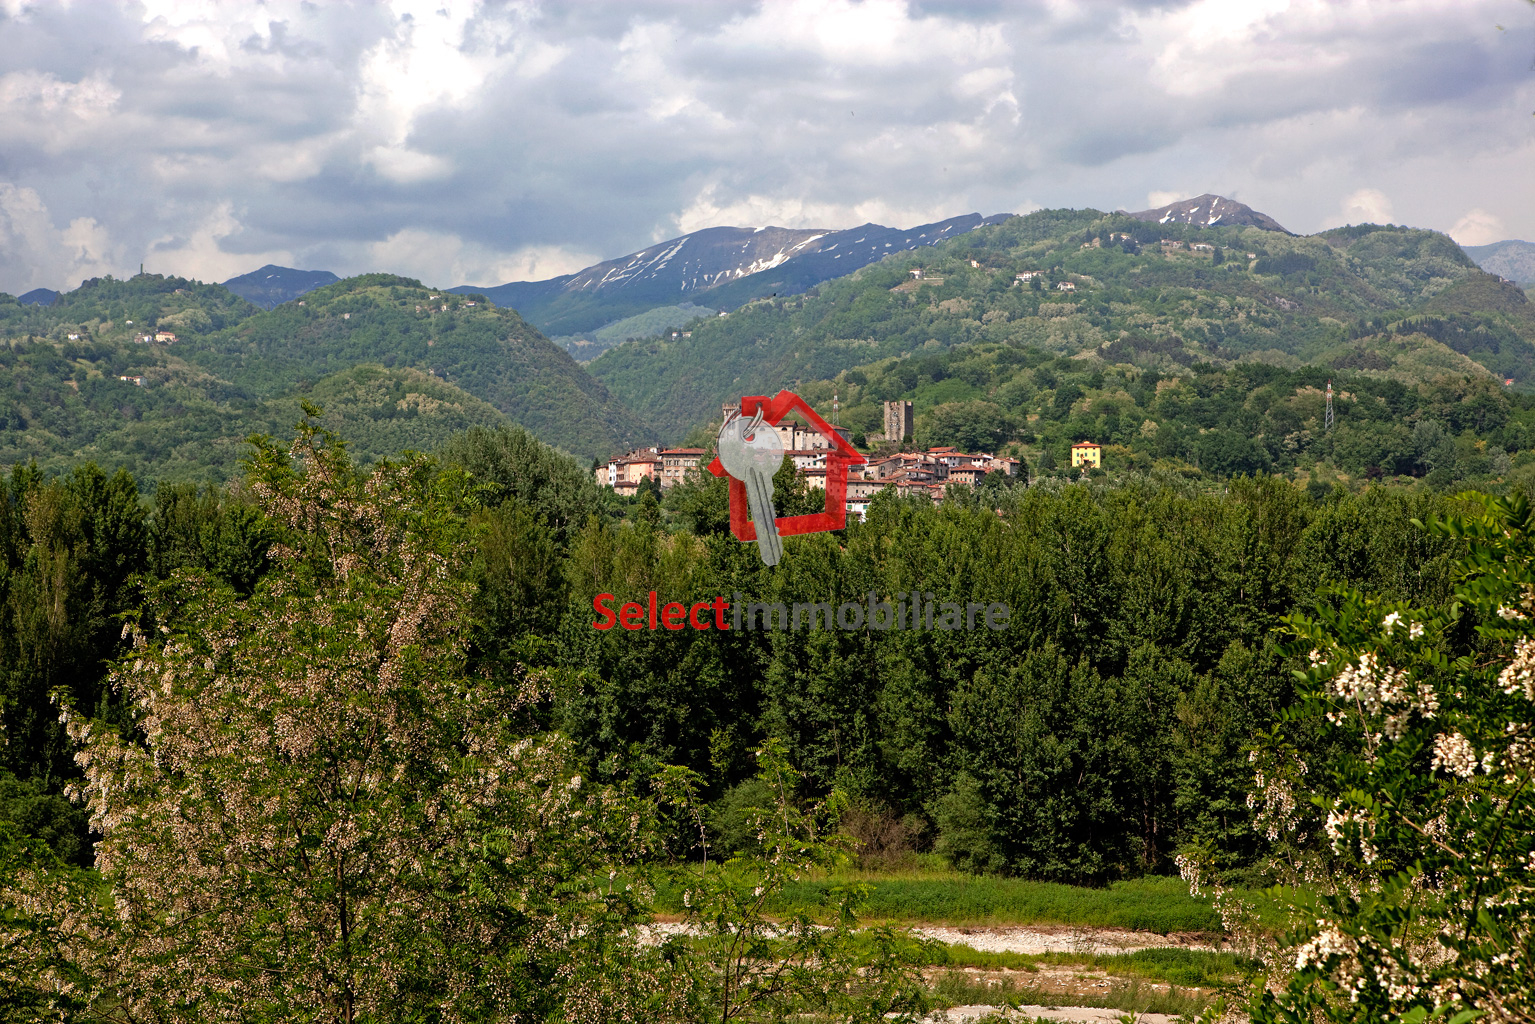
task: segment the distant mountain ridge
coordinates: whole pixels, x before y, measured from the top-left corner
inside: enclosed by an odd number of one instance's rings
[[[514,282],[490,288],[459,286],[449,290],[459,294],[482,294],[498,304],[511,307],[548,335],[574,335],[657,307],[674,305],[683,300],[727,311],[761,296],[797,294],[831,278],[844,276],[889,254],[940,243],[984,225],[1006,220],[1010,214],[987,217],[974,213],[902,230],[870,223],[848,230],[714,227],[686,234],[569,275],[533,282]]]
[[[52,305],[58,298],[60,293],[55,290],[44,288],[36,288],[19,296],[18,301],[25,305]]]
[[[224,282],[223,286],[235,294],[260,307],[269,310],[299,297],[311,291],[340,280],[338,276],[328,271],[305,271],[268,264],[256,270]]]
[[[1535,285],[1535,244],[1520,240],[1504,240],[1486,245],[1476,246],[1462,246],[1463,250],[1484,270],[1508,279],[1524,287]]]
[[[1207,193],[1194,198],[1183,200],[1155,209],[1129,213],[1132,218],[1161,224],[1174,223],[1206,227],[1251,226],[1266,230],[1291,234],[1271,217],[1241,203],[1221,196]]]

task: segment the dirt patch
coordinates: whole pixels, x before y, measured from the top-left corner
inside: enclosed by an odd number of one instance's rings
[[[1198,950],[1216,949],[1209,936],[1195,933],[1176,933],[1166,934],[1116,929],[1037,926],[1023,927],[994,927],[919,927],[911,929],[914,935],[951,944],[961,944],[981,952],[1007,952],[1034,955],[1049,953],[1069,953],[1079,955],[1129,953],[1144,949],[1177,947]]]
[[[1116,1024],[1125,1011],[1102,1008],[1059,1006],[1022,1006],[1015,1008],[1002,1008],[1003,1020],[1029,1022],[1039,1018],[1063,1023],[1072,1022],[1079,1024]],[[967,1024],[1000,1010],[994,1006],[969,1005],[956,1007],[927,1019],[934,1024]],[[1147,1013],[1137,1017],[1140,1024],[1173,1024],[1178,1019],[1171,1015]]]

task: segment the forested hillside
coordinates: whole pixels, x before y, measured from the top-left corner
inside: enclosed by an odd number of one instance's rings
[[[1221,365],[1207,360],[1152,369],[1130,362],[1149,354],[1121,341],[1106,346],[1104,360],[1054,356],[1038,348],[982,343],[863,365],[832,380],[800,387],[808,399],[829,411],[833,393],[841,397],[842,422],[867,439],[882,430],[881,401],[899,398],[915,400],[917,445],[952,445],[967,451],[1013,450],[1025,460],[1034,478],[1069,472],[1069,445],[1087,439],[1104,445],[1104,472],[1118,479],[1133,471],[1218,478],[1263,472],[1361,479],[1400,476],[1424,477],[1441,488],[1460,480],[1505,477],[1535,465],[1535,404],[1528,393],[1514,392],[1486,376],[1475,364],[1419,335],[1382,335],[1361,349],[1392,365],[1382,372],[1244,362]],[[1325,429],[1326,389],[1330,380],[1334,390],[1335,429]]]
[[[284,433],[298,417],[301,399],[321,405],[365,461],[411,448],[430,449],[467,427],[519,422],[549,442],[588,456],[633,445],[648,436],[637,420],[567,356],[512,313],[469,298],[435,293],[410,280],[378,276],[341,282],[265,313],[221,287],[145,274],[128,281],[91,280],[47,307],[0,300],[0,466],[35,460],[46,469],[64,468],[83,459],[157,479],[224,480],[234,474],[243,438],[253,433]]]
[[[274,397],[362,362],[417,367],[478,397],[547,442],[587,456],[632,446],[648,435],[637,419],[563,352],[511,310],[495,307],[482,298],[431,291],[412,280],[386,275],[365,275],[308,292],[302,299],[251,318],[231,330],[197,341],[186,358],[262,397]]]
[[[784,743],[810,794],[841,785],[908,850],[939,848],[961,867],[1087,883],[1169,869],[1173,852],[1193,843],[1217,852],[1224,870],[1249,869],[1266,847],[1246,804],[1247,745],[1292,698],[1291,664],[1275,631],[1283,614],[1312,607],[1323,584],[1354,583],[1401,600],[1436,601],[1448,593],[1453,545],[1410,526],[1452,507],[1446,499],[1384,491],[1311,497],[1279,481],[1241,481],[1219,496],[1163,488],[1031,487],[983,503],[959,493],[939,508],[884,496],[843,534],[789,538],[777,571],[728,535],[726,486],[712,478],[610,519],[582,468],[521,434],[475,431],[452,442],[444,457],[497,487],[480,523],[473,569],[482,658],[516,650],[559,680],[544,713],[574,741],[594,778],[641,778],[664,762],[703,773],[712,825],[725,845],[743,841],[730,816],[753,792],[751,751],[769,736]],[[131,480],[86,467],[55,481],[18,469],[0,497],[3,677],[9,806],[69,857],[87,856],[77,817],[56,795],[72,768],[48,692],[64,685],[81,707],[111,721],[115,699],[102,685],[107,661],[126,650],[115,616],[178,567],[206,571],[243,594],[258,584],[275,531],[243,493],[160,486],[149,503]],[[934,602],[1006,602],[1012,615],[1004,630],[594,631],[593,598],[604,593],[643,603],[652,589],[661,601],[867,602],[923,592]]]
[[[1303,238],[1255,228],[1212,228],[1153,223],[1093,211],[1055,210],[985,226],[930,250],[896,256],[796,298],[755,302],[721,319],[699,323],[689,339],[665,338],[619,346],[590,364],[592,372],[632,407],[644,408],[658,430],[677,434],[708,418],[723,394],[762,393],[858,370],[866,379],[891,368],[887,360],[963,360],[968,346],[1015,351],[1004,359],[1068,358],[1083,372],[1188,377],[1192,366],[1216,370],[1256,363],[1289,370],[1310,366],[1399,381],[1410,389],[1448,376],[1473,393],[1510,376],[1520,388],[1535,380],[1535,315],[1522,292],[1483,273],[1445,235],[1365,224]],[[1020,423],[1056,402],[1053,383],[1026,395],[999,390],[1006,377],[976,382],[986,398]],[[911,388],[884,397],[921,397]],[[1040,275],[1023,284],[1015,275],[1033,271]],[[915,380],[924,371],[896,371]]]

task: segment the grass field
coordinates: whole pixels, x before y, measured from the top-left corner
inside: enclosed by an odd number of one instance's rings
[[[1159,932],[1219,932],[1222,923],[1208,901],[1190,898],[1187,884],[1178,878],[1152,877],[1114,883],[1104,888],[1087,888],[1054,883],[964,874],[950,870],[924,870],[881,874],[851,872],[795,883],[783,892],[780,911],[808,910],[825,902],[835,887],[856,883],[874,887],[861,916],[870,921],[956,925],[1054,925],[1121,928]]]

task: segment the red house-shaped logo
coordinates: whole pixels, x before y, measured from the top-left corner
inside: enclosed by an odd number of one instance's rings
[[[743,396],[740,401],[741,416],[751,417],[762,411],[764,423],[776,427],[789,413],[796,413],[829,442],[826,464],[825,504],[823,512],[809,515],[775,518],[779,534],[785,536],[837,530],[845,527],[847,481],[850,468],[868,461],[801,398],[790,391],[783,390],[770,399],[765,396]],[[732,534],[740,541],[754,541],[757,537],[755,526],[750,520],[746,487],[740,480],[729,477],[729,489]],[[717,456],[707,468],[716,476],[729,476]]]

